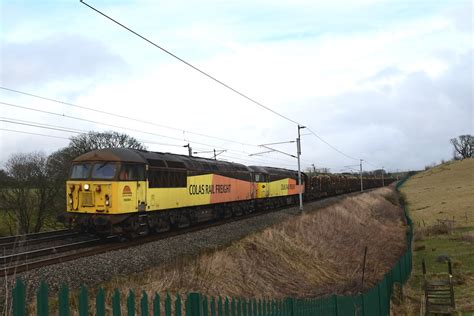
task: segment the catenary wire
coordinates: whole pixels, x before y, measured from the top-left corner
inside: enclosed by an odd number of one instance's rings
[[[204,71],[194,65],[154,42],[111,17],[82,0],[80,2],[101,15],[123,28],[169,55],[195,70],[212,80],[237,94],[255,104],[266,110],[271,112],[276,115],[286,120],[299,126],[303,126],[305,125],[284,115],[259,102],[234,88]],[[307,127],[310,132],[316,137],[337,152],[350,159],[358,160],[358,159],[339,150],[309,128]]]
[[[78,134],[81,133],[86,133],[89,131],[84,130],[67,128],[65,127],[29,121],[0,117],[0,121],[8,123],[45,129]],[[231,156],[233,160],[234,159],[238,159],[244,161],[249,161],[253,163],[263,163],[276,165],[277,164],[284,165],[280,163],[268,161],[269,160],[263,158],[260,160],[253,159],[253,160],[228,155],[230,159]],[[149,141],[148,140],[136,139],[139,141],[148,144],[154,144],[166,146],[183,147],[180,145],[165,143]],[[285,164],[286,166],[290,166],[290,164]],[[67,139],[69,138],[61,137]]]
[[[95,112],[109,115],[121,118],[148,124],[156,126],[170,129],[199,136],[210,138],[227,142],[234,143],[246,146],[259,147],[258,145],[237,141],[232,140],[224,138],[212,136],[206,134],[194,132],[182,129],[172,127],[147,121],[126,116],[92,108],[71,103],[34,94],[27,92],[0,86],[0,89],[20,94],[37,98],[48,101],[70,106]],[[284,161],[288,161],[281,159],[275,157],[269,157],[269,159]],[[246,154],[250,154],[248,152],[242,151],[238,151]],[[209,147],[218,147],[213,145],[209,145]],[[237,149],[232,151],[237,152]],[[57,112],[55,115],[59,115]],[[192,142],[197,144],[197,142]],[[310,163],[309,161],[306,162]]]
[[[0,86],[0,89],[7,91],[16,93],[40,99],[86,110],[104,114],[124,119],[126,119],[155,126],[169,129],[195,135],[214,139],[242,145],[256,147],[260,147],[257,145],[223,138],[195,132],[183,129],[173,127],[148,121],[114,113],[109,112],[88,107],[68,102],[39,95],[2,86]],[[359,159],[346,154],[328,142],[308,127],[305,128],[314,136],[334,150],[346,157],[350,159],[359,160]],[[307,163],[311,163],[308,160]],[[296,122],[297,124],[302,125],[300,124]]]
[[[29,132],[25,131],[14,130],[10,129],[0,128],[0,131],[16,132],[17,133],[27,134],[31,135],[40,136],[54,138],[69,140],[69,138],[65,137],[57,136],[53,135],[49,135],[38,133]]]
[[[28,121],[12,119],[8,118],[0,117],[0,121],[3,122],[20,125],[33,127],[46,129],[59,131],[64,132],[79,134],[84,133],[89,133],[86,130],[70,129],[47,124],[39,123]],[[182,145],[171,144],[139,139],[136,140],[143,143],[152,144],[176,147],[182,147]]]
[[[170,139],[175,140],[182,142],[183,140],[180,138],[153,133],[135,129],[119,126],[98,121],[91,120],[54,112],[32,108],[16,104],[9,103],[0,101],[0,103],[7,106],[14,107],[26,110],[38,112],[56,116],[68,118],[95,124],[102,125],[115,128],[127,130],[135,132],[147,134],[151,135]],[[248,155],[248,152],[231,149],[225,148],[221,146],[212,145],[205,143],[193,141],[190,141],[191,143],[206,146],[212,148],[217,148],[235,152],[243,153]],[[272,159],[282,161],[287,161],[285,160],[273,157],[267,157],[268,159]],[[182,147],[181,145],[177,147]]]
[[[60,100],[42,96],[35,94],[14,89],[2,86],[0,86],[0,89],[7,91],[16,93],[52,102],[73,107],[95,112],[133,121],[173,130],[204,137],[237,144],[249,146],[258,146],[258,145],[237,141],[219,137],[196,132],[156,123],[119,114],[101,110]]]
[[[284,115],[279,113],[272,109],[259,102],[234,88],[204,71],[195,66],[173,53],[161,46],[157,44],[121,23],[114,19],[92,6],[82,0],[79,1],[101,15],[127,30],[137,36],[154,46],[161,50],[167,54],[178,60],[195,70],[212,80],[257,105],[277,115],[286,120],[298,125],[299,123]]]

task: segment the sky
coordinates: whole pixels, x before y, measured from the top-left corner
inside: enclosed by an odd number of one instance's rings
[[[263,108],[224,87],[105,18],[78,1],[16,1],[2,0],[0,10],[0,168],[13,154],[40,151],[49,154],[67,145],[69,137],[85,131],[115,131],[128,134],[144,142],[148,150],[187,154],[186,144],[190,144],[197,156],[211,157],[214,149],[221,153],[219,159],[251,165],[267,165],[295,169],[298,163],[293,157],[277,152],[254,155],[267,150],[258,145],[279,142],[290,142],[272,146],[278,150],[292,155],[296,154],[297,123],[307,127],[301,130],[302,168],[329,168],[333,172],[357,171],[362,158],[364,171],[384,168],[389,171],[421,169],[427,165],[452,158],[451,138],[464,134],[474,134],[473,97],[473,1],[412,1],[374,0],[344,1],[290,0],[214,1],[108,1],[90,0],[86,2],[188,62],[289,120]],[[8,90],[10,89],[64,102],[58,103]]]

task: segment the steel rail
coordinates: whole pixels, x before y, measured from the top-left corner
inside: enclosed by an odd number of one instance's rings
[[[242,220],[256,217],[277,211],[286,209],[297,208],[297,205],[285,205],[268,210],[255,212],[250,213],[238,216],[233,216],[223,220],[203,222],[193,226],[178,229],[153,235],[144,236],[140,238],[134,239],[119,243],[111,244],[113,237],[109,237],[107,241],[102,238],[103,244],[98,243],[96,248],[79,251],[59,256],[51,257],[29,262],[8,266],[0,267],[0,277],[3,277],[28,271],[50,265],[66,262],[84,257],[96,255],[112,251],[120,250],[152,242],[161,240],[214,227]],[[333,198],[340,198],[347,196],[357,195],[361,193],[357,191],[348,193],[334,195],[314,200],[310,202],[315,202]],[[50,247],[57,249],[60,247]],[[61,249],[68,249],[64,247]]]
[[[10,262],[14,262],[22,260],[27,260],[49,255],[57,254],[57,253],[80,249],[81,248],[94,246],[106,242],[106,240],[99,238],[83,241],[45,248],[28,251],[20,253],[6,255],[0,257],[0,263],[7,264]]]
[[[69,229],[66,233],[62,234],[53,235],[32,239],[19,239],[12,242],[2,243],[0,243],[0,248],[1,250],[6,249],[12,249],[16,247],[23,247],[41,243],[43,242],[52,241],[64,238],[72,237],[77,236],[80,234],[77,232],[69,231]]]
[[[4,237],[0,237],[0,244],[10,243],[15,241],[22,240],[30,240],[34,239],[39,238],[61,234],[72,231],[68,229],[62,229],[64,230],[59,230],[44,232],[35,233],[20,235],[10,236]]]
[[[210,228],[245,219],[256,217],[276,211],[293,207],[295,206],[284,206],[269,210],[251,213],[243,215],[230,217],[225,220],[205,222],[192,226],[161,233],[154,235],[150,235],[120,243],[110,244],[109,242],[105,244],[99,244],[97,248],[80,251],[60,256],[51,257],[39,260],[18,264],[16,265],[0,267],[0,277],[7,276],[43,267],[49,265],[65,262],[88,256],[96,255],[112,251],[120,250],[144,244],[155,241],[163,240],[169,238]]]

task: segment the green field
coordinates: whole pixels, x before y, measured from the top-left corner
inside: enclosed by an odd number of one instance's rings
[[[417,174],[407,181],[401,190],[406,198],[411,216],[415,224],[414,267],[413,274],[407,290],[408,302],[406,307],[409,314],[415,313],[419,308],[419,303],[422,295],[421,284],[422,280],[421,263],[423,257],[427,264],[427,270],[431,277],[441,277],[446,275],[448,265],[437,258],[442,255],[448,255],[453,261],[456,303],[458,310],[467,313],[474,312],[474,159],[466,159],[462,161],[450,162]]]

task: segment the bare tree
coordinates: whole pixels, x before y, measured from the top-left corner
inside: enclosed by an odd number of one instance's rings
[[[469,158],[473,157],[474,143],[474,136],[470,135],[461,135],[457,137],[459,138],[452,138],[450,141],[454,148],[453,154],[455,159],[462,159]]]
[[[1,169],[0,170],[0,188],[8,186],[8,184],[10,180],[5,170]]]
[[[142,150],[146,149],[144,145],[134,138],[128,135],[115,132],[90,132],[86,134],[81,134],[77,136],[72,137],[70,142],[67,148],[70,152],[72,154],[76,156],[93,150],[107,148],[128,148]]]
[[[10,157],[6,164],[6,173],[10,180],[7,186],[0,188],[0,208],[6,212],[12,223],[15,223],[16,227],[10,227],[11,233],[22,233],[37,232],[42,229],[46,219],[51,210],[51,205],[60,188],[53,182],[48,170],[48,160],[46,154],[35,152],[27,154],[17,154]]]

